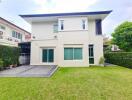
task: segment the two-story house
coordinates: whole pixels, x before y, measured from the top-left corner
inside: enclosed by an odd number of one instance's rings
[[[0,45],[16,46],[18,46],[18,43],[30,41],[31,39],[31,33],[26,31],[26,30],[23,29],[10,22],[5,19],[1,17],[0,18]]]
[[[65,67],[70,66],[74,67],[75,66],[88,66],[91,64],[98,65],[100,57],[104,56],[103,55],[103,42],[102,29],[101,25],[102,21],[111,11],[100,11],[98,12],[87,12],[67,13],[63,13],[47,14],[43,14],[23,15],[19,15],[23,18],[28,22],[31,23],[32,29],[32,33],[35,37],[34,38],[31,42],[31,55],[30,64],[33,65],[57,65]]]

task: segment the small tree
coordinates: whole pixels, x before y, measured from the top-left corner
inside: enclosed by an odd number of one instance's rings
[[[104,53],[112,52],[111,51],[112,46],[110,45],[104,49]]]
[[[113,38],[112,41],[113,43],[119,46],[119,48],[125,51],[132,51],[132,22],[125,22],[123,23],[116,28],[114,32],[115,33],[112,33]]]
[[[105,58],[104,57],[100,57],[99,64],[102,66],[104,66],[105,62]]]
[[[0,68],[3,68],[3,61],[4,60],[0,59]]]

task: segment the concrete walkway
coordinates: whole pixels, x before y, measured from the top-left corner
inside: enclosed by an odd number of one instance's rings
[[[0,77],[49,77],[56,71],[57,67],[58,66],[53,65],[49,66],[50,65],[46,65],[42,66],[22,66],[15,68],[10,69],[2,71],[0,71]]]

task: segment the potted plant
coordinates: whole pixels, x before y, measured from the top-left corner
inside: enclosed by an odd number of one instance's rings
[[[104,57],[100,57],[99,64],[99,65],[104,67],[105,62],[105,58]]]
[[[9,65],[10,69],[13,68],[13,65]]]

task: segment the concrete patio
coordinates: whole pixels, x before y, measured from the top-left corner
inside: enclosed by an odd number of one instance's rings
[[[43,65],[39,66],[22,66],[6,70],[2,71],[0,71],[0,77],[49,77],[57,70],[57,66],[53,65],[46,65],[42,66]]]

